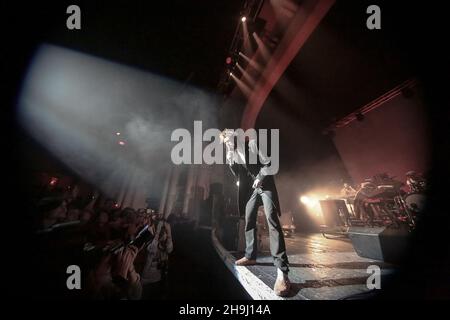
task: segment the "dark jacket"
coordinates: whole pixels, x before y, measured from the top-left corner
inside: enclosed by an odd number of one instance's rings
[[[272,193],[272,199],[275,209],[280,216],[281,213],[278,195],[273,175],[266,174],[266,170],[270,163],[267,157],[266,157],[258,151],[256,144],[253,140],[252,142],[245,142],[245,164],[242,164],[234,162],[229,165],[232,172],[239,182],[238,193],[238,200],[239,214],[244,217],[246,204],[254,190],[252,187],[254,180],[257,178],[262,181],[261,189],[271,191]],[[249,154],[251,153],[258,155],[256,164],[249,164]]]

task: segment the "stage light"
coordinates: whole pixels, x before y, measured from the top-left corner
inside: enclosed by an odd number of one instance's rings
[[[316,218],[320,219],[322,216],[322,212],[319,199],[323,198],[323,197],[317,194],[307,194],[309,195],[304,195],[300,197],[300,202],[305,206],[306,212],[315,217]]]
[[[308,205],[310,204],[310,200],[309,197],[305,196],[301,196],[300,199],[300,200],[303,204]]]
[[[227,57],[226,60],[226,64],[228,64],[228,65],[232,63],[232,58],[231,57]]]
[[[313,195],[309,195],[309,196],[304,195],[300,197],[300,201],[305,205],[311,208],[316,206],[319,205],[319,201],[317,196]]]
[[[122,146],[126,145],[125,144],[125,142],[123,141],[119,141],[118,144]]]
[[[236,184],[239,188],[239,181],[237,181]]]
[[[120,136],[121,133],[120,132],[116,132],[116,135],[119,136]]]
[[[241,19],[242,22],[245,22],[246,21],[246,17],[244,15]]]
[[[228,75],[233,76],[233,73],[231,72],[228,73],[230,74]]]
[[[314,220],[318,225],[323,224],[323,214],[322,210],[321,201],[327,199],[325,198],[330,198],[330,194],[325,190],[312,190],[303,195],[299,195],[299,205],[303,213],[306,214]]]

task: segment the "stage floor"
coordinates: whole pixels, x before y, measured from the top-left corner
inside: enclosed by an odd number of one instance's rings
[[[368,292],[367,280],[370,275],[367,270],[370,265],[378,265],[381,270],[381,285],[384,278],[395,273],[395,266],[380,261],[359,257],[356,253],[349,239],[327,239],[319,233],[314,234],[295,234],[290,238],[285,238],[290,265],[290,279],[292,283],[292,293],[285,299],[304,300],[336,300]],[[268,299],[279,299],[272,290],[276,277],[276,270],[272,263],[272,258],[269,251],[268,236],[263,236],[256,266],[242,267],[234,266],[234,261],[243,256],[243,252],[232,252],[226,251],[217,239],[213,231],[213,242],[217,251],[224,261],[226,265],[244,287],[253,299],[261,300]]]

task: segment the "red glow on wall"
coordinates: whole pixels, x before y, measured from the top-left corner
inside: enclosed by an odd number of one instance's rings
[[[360,183],[365,179],[379,173],[387,173],[401,181],[405,181],[405,173],[411,170],[427,173],[429,166],[429,139],[425,106],[417,94],[410,98],[398,94],[393,98],[386,101],[366,114],[363,121],[351,121],[335,130],[336,134],[333,139],[339,153],[350,175],[355,183]]]

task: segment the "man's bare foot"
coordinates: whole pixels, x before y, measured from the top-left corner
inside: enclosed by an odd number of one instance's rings
[[[249,259],[245,257],[243,257],[235,262],[235,265],[240,266],[248,266],[257,264],[255,259]]]
[[[287,273],[281,276],[277,276],[277,278],[274,287],[274,291],[277,296],[279,296],[284,297],[288,295],[290,291],[291,285],[290,281],[288,277]]]

